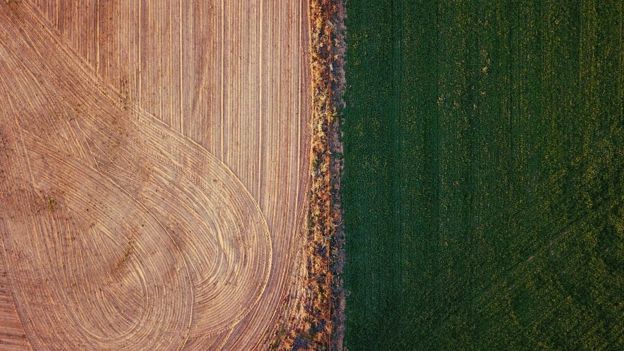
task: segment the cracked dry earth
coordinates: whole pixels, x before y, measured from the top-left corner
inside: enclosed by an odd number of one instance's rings
[[[265,350],[289,306],[286,302],[297,290],[308,179],[309,95],[307,1],[219,0],[197,1],[13,0],[0,2],[0,230],[2,247],[0,265],[0,350]]]

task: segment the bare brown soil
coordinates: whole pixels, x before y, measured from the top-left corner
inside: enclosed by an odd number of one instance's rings
[[[285,319],[298,320],[297,305],[301,301],[305,255],[305,223],[310,185],[310,97],[308,3],[304,1],[203,1],[193,2],[157,1],[13,1],[0,2],[0,226],[3,260],[0,269],[0,350],[206,350],[217,349],[240,350],[267,349]]]

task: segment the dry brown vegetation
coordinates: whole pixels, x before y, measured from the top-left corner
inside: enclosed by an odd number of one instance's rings
[[[305,253],[306,260],[303,303],[300,307],[298,323],[278,333],[275,346],[280,345],[284,349],[306,349],[313,350],[342,349],[344,301],[341,278],[342,266],[342,223],[339,192],[342,161],[340,156],[342,152],[338,111],[342,102],[343,77],[342,66],[344,45],[343,32],[344,8],[341,1],[319,0],[310,0],[311,42],[312,127],[310,168],[311,174],[311,185],[309,195],[307,238]]]
[[[301,292],[304,243],[302,235],[309,191],[310,109],[308,6],[306,1],[61,1],[35,0],[0,2],[0,228],[3,258],[0,267],[0,350],[153,350],[266,349],[285,319],[296,311]],[[313,275],[328,264],[325,257],[312,263]],[[311,216],[314,228],[324,220]],[[320,159],[318,146],[314,146],[313,159]],[[314,296],[314,307],[325,301]]]

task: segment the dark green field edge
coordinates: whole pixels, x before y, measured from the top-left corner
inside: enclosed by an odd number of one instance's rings
[[[623,3],[619,1],[347,1],[347,85],[343,115],[344,153],[343,205],[346,235],[347,347],[352,350],[624,350],[624,92]]]

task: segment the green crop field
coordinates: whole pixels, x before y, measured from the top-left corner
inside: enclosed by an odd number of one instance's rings
[[[350,351],[365,350],[624,350],[624,1],[593,0],[485,1],[347,0],[347,84],[343,117],[345,173],[343,183],[346,234],[347,346]]]

